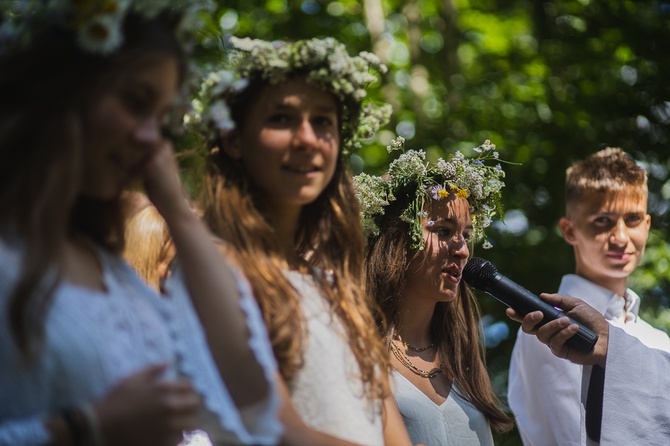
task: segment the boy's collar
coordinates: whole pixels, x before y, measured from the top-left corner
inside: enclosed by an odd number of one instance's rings
[[[628,313],[632,313],[637,319],[640,303],[640,297],[628,287],[623,297],[585,278],[575,274],[566,274],[562,279],[559,289],[559,293],[570,296],[577,297],[583,300],[600,312],[606,319],[619,318],[624,310]]]

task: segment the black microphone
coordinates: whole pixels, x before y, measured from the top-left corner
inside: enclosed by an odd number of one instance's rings
[[[534,311],[541,311],[544,316],[538,326],[559,318],[567,316],[566,314],[542,300],[537,296],[496,271],[496,269],[489,261],[479,258],[472,258],[467,263],[463,271],[463,277],[467,283],[475,288],[486,292],[521,315],[525,315]],[[575,335],[568,339],[567,344],[572,348],[584,353],[589,353],[594,347],[599,335],[570,318],[570,323],[579,325],[579,330]]]

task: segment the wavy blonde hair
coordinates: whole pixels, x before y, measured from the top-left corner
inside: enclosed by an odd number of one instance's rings
[[[285,275],[286,261],[278,246],[273,228],[266,221],[264,199],[249,178],[240,162],[215,149],[209,159],[200,204],[206,222],[214,233],[233,246],[238,260],[251,284],[264,316],[281,374],[285,380],[290,381],[302,365],[304,339],[303,318],[299,296]],[[356,197],[350,175],[345,166],[345,160],[340,155],[332,181],[316,200],[302,209],[295,241],[296,252],[313,266],[332,274],[332,281],[325,277],[315,278],[322,293],[345,327],[349,343],[359,365],[366,395],[371,399],[382,398],[389,394],[388,377],[388,356],[375,325],[374,305],[363,290],[364,242]],[[239,126],[243,126],[244,108],[236,121]],[[254,99],[253,95],[246,100],[247,104]]]
[[[124,258],[137,272],[142,279],[155,290],[160,291],[163,280],[166,276],[168,266],[174,256],[174,250],[167,224],[158,211],[153,205],[148,205],[127,218],[125,226],[125,246],[122,254]]]

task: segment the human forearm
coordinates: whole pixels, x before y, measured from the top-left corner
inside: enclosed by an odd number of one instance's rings
[[[204,330],[212,356],[233,399],[238,406],[244,406],[259,401],[265,397],[269,389],[263,370],[249,346],[250,333],[246,321],[246,316],[242,310],[235,277],[228,262],[213,243],[211,235],[195,215],[186,208],[180,215],[172,217],[168,224],[176,248],[179,267],[183,271],[184,282]]]
[[[411,446],[412,443],[397,405],[393,397],[389,395],[383,402],[384,441],[386,446]]]
[[[269,386],[262,368],[251,349],[248,341],[250,335],[245,316],[240,305],[240,296],[229,264],[213,243],[210,233],[191,210],[184,196],[171,148],[167,144],[154,157],[148,166],[145,184],[148,195],[166,222],[176,249],[178,262],[183,274],[185,285],[205,333],[207,342],[215,363],[236,405],[242,407],[259,401],[268,395]]]

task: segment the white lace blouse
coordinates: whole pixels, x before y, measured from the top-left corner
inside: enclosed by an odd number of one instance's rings
[[[264,369],[271,391],[263,404],[252,406],[253,418],[236,408],[209,352],[204,333],[188,296],[179,271],[167,284],[167,298],[160,297],[147,287],[123,260],[99,249],[98,256],[103,269],[103,280],[107,292],[99,292],[62,282],[56,290],[46,319],[44,344],[35,360],[26,365],[21,363],[19,353],[9,330],[7,303],[9,293],[18,276],[20,261],[20,250],[0,240],[0,445],[41,445],[50,443],[50,436],[44,425],[45,419],[62,409],[99,400],[124,378],[150,365],[164,363],[171,364],[165,377],[187,376],[203,398],[205,408],[201,416],[201,428],[209,433],[215,444],[275,444],[282,430],[276,414],[280,400],[274,381],[276,366],[261,316],[246,281],[238,279],[236,285],[242,297],[240,304],[246,316],[250,335],[248,342],[257,359]]]
[[[369,446],[384,445],[381,411],[381,403],[377,401],[372,402],[365,396],[358,363],[350,346],[344,326],[333,312],[311,276],[292,271],[286,273],[291,283],[300,295],[306,335],[304,346],[304,364],[290,384],[289,390],[293,404],[305,423],[315,429],[346,440]]]

